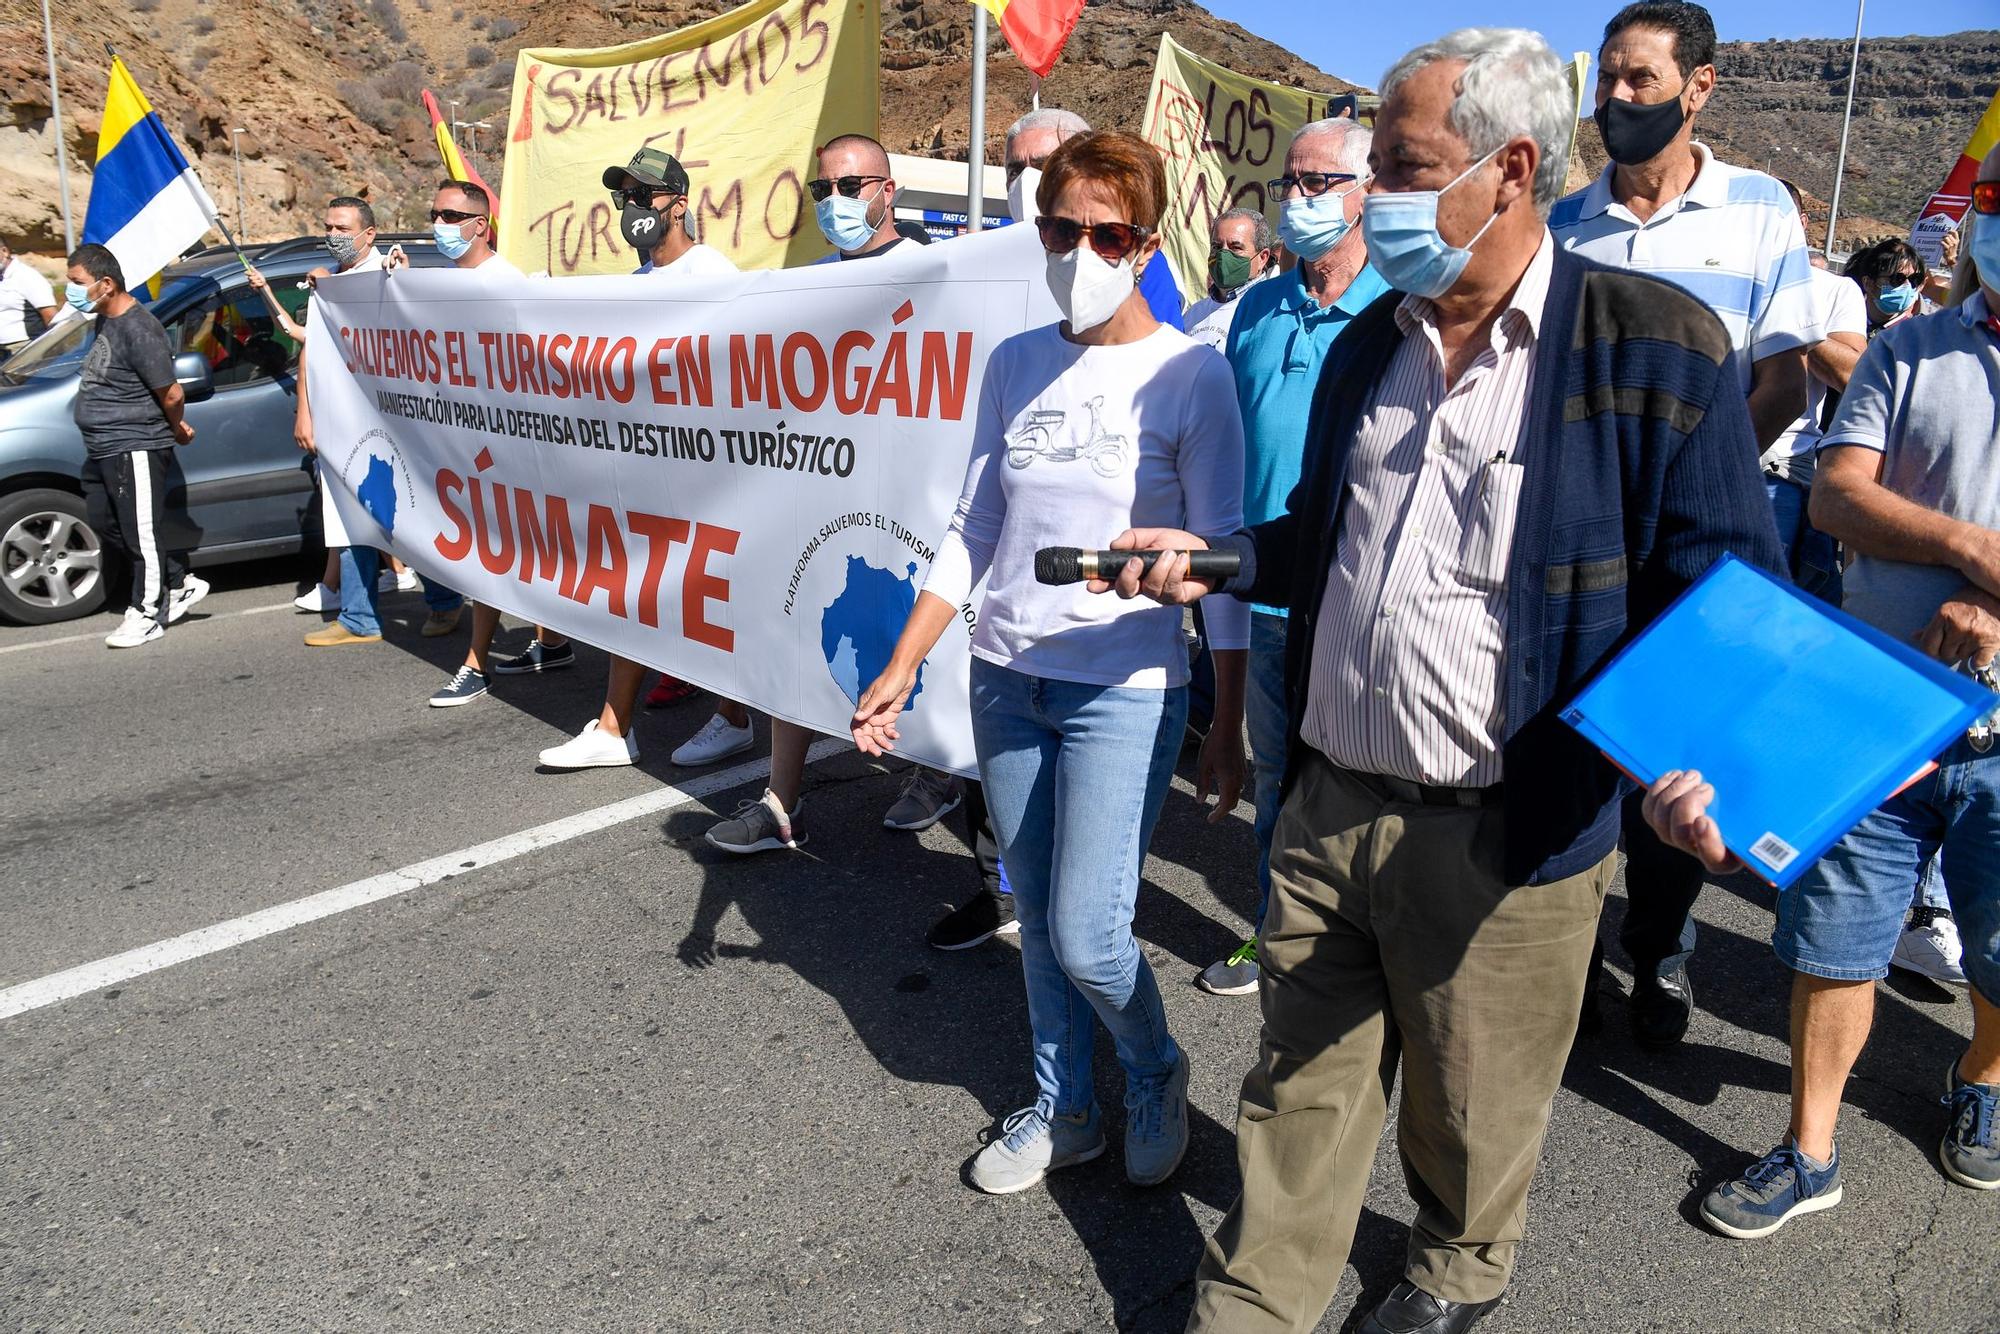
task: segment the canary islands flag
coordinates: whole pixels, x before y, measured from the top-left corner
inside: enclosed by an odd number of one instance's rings
[[[83,240],[107,246],[118,259],[129,290],[141,287],[208,231],[215,219],[215,209],[195,173],[119,57],[113,57]]]

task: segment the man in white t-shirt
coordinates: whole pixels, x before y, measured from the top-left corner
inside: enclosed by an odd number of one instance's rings
[[[51,285],[41,274],[15,256],[8,241],[0,240],[0,358],[10,356],[29,340],[35,330],[31,331],[31,314],[38,317],[44,326],[56,319],[57,307]]]
[[[621,234],[645,259],[635,275],[685,282],[738,273],[737,265],[719,251],[695,240],[688,230],[691,180],[680,162],[663,150],[642,147],[623,167],[606,167],[601,178],[620,211]],[[571,740],[540,752],[539,761],[545,767],[566,770],[634,764],[640,755],[632,721],[647,669],[643,664],[611,654],[605,699],[599,715]],[[751,748],[755,739],[747,712],[738,702],[723,700],[714,719],[671,755],[677,765],[707,764]],[[493,664],[497,673],[539,670],[556,655],[566,658],[574,652],[566,639],[550,645],[547,631],[538,631],[537,638],[522,656]],[[652,697],[666,703],[685,696],[693,688],[664,675]]]
[[[1246,208],[1232,208],[1218,215],[1212,224],[1207,295],[1189,308],[1183,318],[1190,337],[1219,352],[1224,350],[1239,298],[1248,287],[1276,270],[1277,242],[1271,223],[1262,212]]]

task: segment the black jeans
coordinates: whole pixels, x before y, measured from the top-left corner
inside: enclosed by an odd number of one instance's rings
[[[995,896],[999,895],[1001,859],[983,794],[983,788],[977,780],[968,779],[963,782],[963,798],[961,808],[965,823],[965,837],[974,854],[980,876],[981,892]]]
[[[1635,793],[1626,799],[1622,813],[1626,863],[1625,881],[1628,906],[1619,939],[1639,978],[1663,975],[1685,965],[1695,948],[1696,932],[1692,912],[1705,878],[1704,868],[1694,857],[1662,844],[1641,815],[1642,793]]]

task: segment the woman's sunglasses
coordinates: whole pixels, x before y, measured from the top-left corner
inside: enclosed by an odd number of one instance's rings
[[[1122,222],[1102,222],[1088,225],[1065,217],[1045,215],[1037,218],[1036,223],[1042,243],[1047,251],[1054,254],[1067,254],[1077,249],[1087,235],[1092,250],[1108,262],[1118,263],[1139,248],[1152,233],[1152,229]]]
[[[817,202],[826,200],[836,189],[841,196],[852,198],[858,196],[867,185],[888,180],[887,176],[873,175],[848,175],[837,178],[816,178],[808,181],[807,186],[813,199]]]

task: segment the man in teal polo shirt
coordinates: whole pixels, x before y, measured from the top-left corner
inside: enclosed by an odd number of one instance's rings
[[[1288,149],[1283,176],[1269,185],[1279,209],[1278,237],[1299,262],[1293,271],[1253,285],[1241,295],[1224,350],[1232,366],[1245,429],[1244,523],[1251,527],[1284,513],[1286,498],[1300,478],[1308,416],[1327,351],[1349,321],[1390,288],[1369,264],[1359,221],[1367,179],[1371,132],[1351,119],[1316,121],[1299,130]],[[1282,607],[1253,604],[1246,719],[1252,751],[1259,893],[1269,895],[1269,853],[1289,730],[1284,691],[1287,615]],[[1201,973],[1197,984],[1215,995],[1239,995],[1258,990],[1255,937]]]

